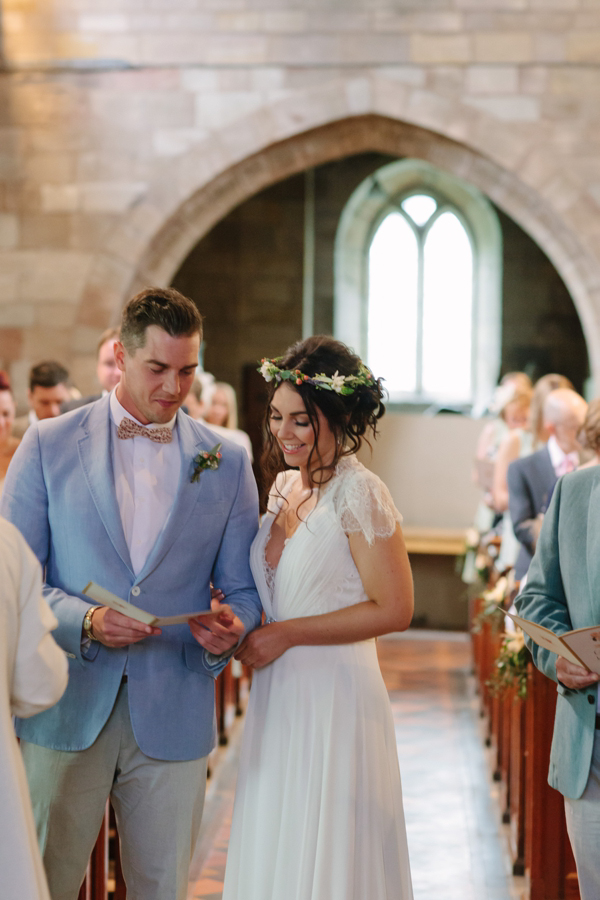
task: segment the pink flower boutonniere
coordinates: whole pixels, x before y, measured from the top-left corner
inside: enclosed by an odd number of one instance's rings
[[[198,481],[203,470],[215,470],[219,467],[222,456],[220,451],[222,444],[218,443],[209,451],[200,452],[193,460],[194,470],[191,480],[192,483]]]

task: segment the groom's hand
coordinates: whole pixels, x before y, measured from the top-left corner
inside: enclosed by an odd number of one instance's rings
[[[159,635],[162,629],[141,623],[107,607],[101,607],[93,613],[92,624],[92,631],[95,639],[110,647],[123,647],[140,641],[152,635]]]
[[[236,646],[245,629],[243,622],[233,612],[228,604],[222,604],[214,596],[211,600],[211,610],[220,612],[219,618],[199,616],[189,622],[190,628],[194,637],[199,644],[214,655],[224,654]]]

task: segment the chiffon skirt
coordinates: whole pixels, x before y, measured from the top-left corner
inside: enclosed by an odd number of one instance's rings
[[[267,668],[255,672],[245,726],[223,900],[412,900],[412,893],[394,727],[388,696],[380,673],[374,640],[349,645],[293,647]]]

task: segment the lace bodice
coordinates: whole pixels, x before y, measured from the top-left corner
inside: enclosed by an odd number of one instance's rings
[[[376,538],[391,536],[401,519],[386,486],[351,455],[338,464],[334,477],[322,489],[317,503],[291,537],[286,540],[277,568],[273,569],[264,557],[271,526],[278,512],[285,504],[287,495],[300,473],[294,471],[280,473],[269,498],[269,508],[251,551],[252,570],[268,616],[272,618],[287,618],[324,612],[361,602],[366,596],[349,548],[348,535],[361,532],[371,546]]]

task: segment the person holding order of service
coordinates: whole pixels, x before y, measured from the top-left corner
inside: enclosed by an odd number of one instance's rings
[[[56,639],[69,656],[70,680],[64,698],[51,710],[17,724],[51,893],[55,900],[76,900],[110,794],[116,814],[128,900],[186,900],[190,859],[200,826],[206,778],[206,757],[215,744],[214,681],[242,635],[259,624],[261,609],[249,566],[249,548],[258,526],[258,496],[249,461],[242,449],[224,439],[220,457],[214,451],[214,434],[179,410],[195,374],[201,338],[201,317],[194,303],[174,290],[148,288],[126,304],[115,354],[122,377],[110,395],[61,416],[31,425],[9,467],[2,499],[2,513],[19,527],[46,570],[45,594],[58,620]],[[190,624],[150,627],[105,606],[91,606],[83,591],[90,580],[157,617],[199,611]],[[211,616],[210,582],[215,580],[226,593],[229,606],[214,601],[216,618]]]
[[[576,471],[559,478],[544,520],[525,588],[515,601],[518,614],[560,635],[574,629],[600,625],[600,467],[594,467]],[[581,900],[597,900],[600,896],[600,858],[598,854],[600,835],[600,718],[598,706],[598,676],[525,638],[536,665],[542,672],[557,683],[558,694],[548,783],[564,795],[568,831],[577,866]]]
[[[58,624],[42,596],[41,568],[18,530],[5,520],[0,518],[0,810],[0,895],[3,900],[50,900],[48,889],[36,838],[35,826],[23,763],[15,735],[11,716],[30,717],[56,703],[64,693],[67,683],[67,659],[49,632]]]

